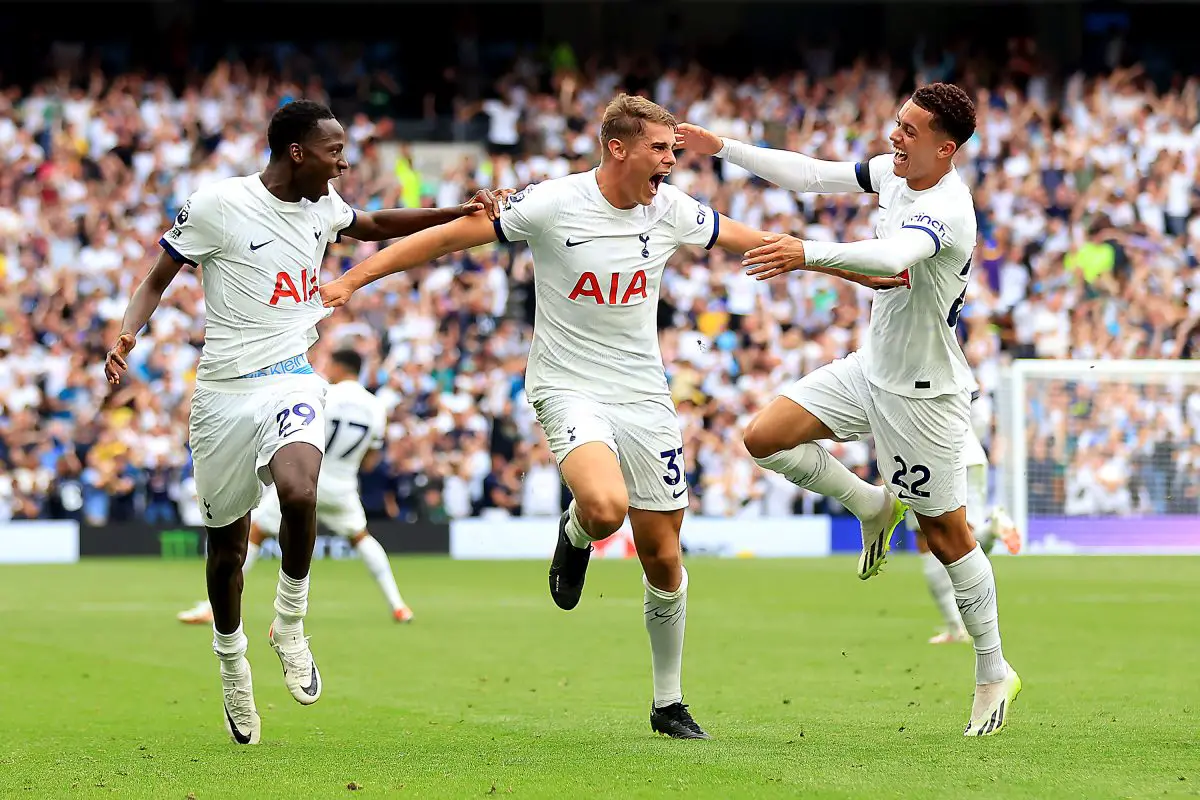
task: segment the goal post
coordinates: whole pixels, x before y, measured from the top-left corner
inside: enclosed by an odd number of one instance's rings
[[[1148,553],[1200,553],[1200,360],[1040,360],[1017,360],[1001,372],[996,399],[996,430],[990,452],[996,475],[998,496],[1025,534],[1029,552]]]

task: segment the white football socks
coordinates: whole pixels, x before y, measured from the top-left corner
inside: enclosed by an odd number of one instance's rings
[[[923,553],[922,558],[923,570],[931,596],[943,619],[947,629],[952,632],[963,629],[964,625],[957,606],[953,584],[945,566],[931,553]]]
[[[566,535],[573,546],[580,549],[586,549],[596,540],[591,537],[582,526],[578,516],[578,508],[575,500],[572,499],[568,509],[568,520],[566,526]]]
[[[220,662],[222,674],[230,676],[241,672],[241,664],[246,652],[248,643],[241,622],[233,633],[225,634],[221,633],[214,628],[213,650]]]
[[[1003,680],[1007,674],[1007,666],[1002,655],[997,609],[995,582],[991,563],[977,544],[968,554],[945,568],[952,583],[957,604],[964,626],[973,639],[976,653],[976,684],[994,683]]]
[[[654,698],[654,707],[660,708],[682,701],[681,674],[686,616],[686,606],[688,575],[684,567],[679,588],[673,592],[666,592],[652,586],[644,576],[644,619],[651,646]]]
[[[279,636],[302,635],[302,620],[306,614],[309,589],[309,576],[299,579],[292,578],[280,569],[275,602],[274,607],[276,611],[275,631]]]
[[[756,463],[764,468],[781,474],[794,484],[839,501],[844,507],[861,520],[869,520],[881,513],[887,500],[884,489],[866,482],[852,473],[821,446],[810,442],[785,451],[781,451],[764,458],[755,458]]]
[[[387,554],[381,544],[369,534],[358,541],[355,546],[364,564],[377,583],[394,612],[405,607],[392,572]]]

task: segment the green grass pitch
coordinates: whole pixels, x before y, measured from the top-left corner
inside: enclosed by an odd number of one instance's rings
[[[0,568],[0,798],[72,798],[583,797],[1067,798],[1200,797],[1200,558],[996,558],[1005,652],[1026,684],[1002,735],[976,741],[961,736],[974,686],[970,645],[928,646],[937,623],[915,558],[895,555],[887,572],[864,584],[855,578],[853,559],[779,560],[689,559],[691,583],[684,678],[685,698],[714,741],[671,741],[651,734],[647,719],[651,684],[638,569],[634,562],[594,561],[583,601],[573,613],[560,612],[548,598],[545,563],[393,559],[402,591],[418,616],[411,626],[396,626],[359,562],[316,563],[307,629],[326,683],[321,702],[305,709],[289,698],[266,640],[277,562],[261,562],[247,581],[245,616],[264,740],[260,747],[236,747],[223,730],[219,683],[209,629],[183,626],[173,616],[204,594],[201,562],[94,560],[69,566]]]

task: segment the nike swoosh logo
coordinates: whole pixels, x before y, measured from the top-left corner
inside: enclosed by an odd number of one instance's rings
[[[566,246],[569,248],[588,243],[593,240],[585,240],[572,242],[570,238],[566,242]]]
[[[310,683],[307,687],[301,687],[302,691],[309,696],[315,696],[318,690],[318,672],[314,661],[310,661],[311,666]]]
[[[224,706],[224,710],[226,711],[227,719],[235,741],[240,744],[248,744],[251,738],[250,734],[242,734],[234,722],[228,710],[227,706]]]
[[[314,235],[315,239],[319,241],[321,237],[322,233],[318,231],[314,231]]]
[[[256,251],[261,248],[274,241],[275,240],[269,240],[259,244],[255,244],[251,241],[250,248],[251,251]]]
[[[677,492],[674,492],[672,495],[674,499],[677,499],[683,495],[687,491],[687,487],[685,486]]]

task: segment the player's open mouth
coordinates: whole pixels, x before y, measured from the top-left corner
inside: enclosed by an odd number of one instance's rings
[[[899,149],[894,146],[893,149],[893,160],[895,164],[899,164],[906,163],[908,159],[908,153]]]
[[[652,196],[656,195],[659,188],[669,173],[657,173],[651,176],[649,180]]]

